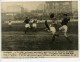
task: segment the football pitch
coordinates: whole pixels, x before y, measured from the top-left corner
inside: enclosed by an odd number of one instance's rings
[[[68,28],[69,26],[68,34],[69,34],[72,41],[72,43],[69,42],[62,34],[58,37],[56,37],[55,41],[52,41],[52,34],[51,33],[44,30],[46,28],[44,24],[45,23],[38,23],[37,29],[36,32],[32,29],[30,29],[25,35],[24,30],[24,23],[14,24],[13,23],[12,28],[9,28],[7,24],[2,24],[2,50],[5,51],[42,51],[46,50],[44,51],[49,50],[49,51],[52,50],[77,50],[78,48],[78,23],[76,22],[71,22],[70,24],[69,22]]]

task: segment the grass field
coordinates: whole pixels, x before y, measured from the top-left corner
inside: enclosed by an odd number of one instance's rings
[[[32,30],[28,30],[30,31],[25,34],[24,33],[24,23],[20,24],[22,23],[17,24],[13,24],[12,28],[10,29],[9,29],[7,24],[2,24],[2,50],[5,51],[32,51],[36,50],[34,51],[38,50],[36,51],[43,50],[77,50],[78,48],[78,23],[76,22],[71,22],[70,24],[69,22],[68,28],[69,26],[68,35],[69,33],[71,40],[72,38],[72,43],[70,43],[62,34],[60,37],[56,37],[56,40],[54,41],[52,41],[52,34],[51,33],[44,30],[45,28],[45,27],[44,23],[39,23],[38,26],[37,31],[35,32]]]

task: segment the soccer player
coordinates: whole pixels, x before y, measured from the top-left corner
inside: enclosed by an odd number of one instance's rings
[[[8,23],[9,28],[13,27],[12,26],[12,22],[10,20]]]
[[[67,14],[64,14],[63,17],[63,19],[61,23],[61,27],[58,29],[63,32],[64,35],[68,41],[72,41],[71,40],[68,36],[67,34],[68,26],[67,25],[70,20],[70,16],[69,18]]]
[[[31,30],[33,27],[32,28],[33,23],[33,19],[30,19],[30,22],[29,22]]]
[[[46,28],[48,28],[44,30],[47,30],[48,29],[49,32],[50,30],[47,20],[45,20],[45,24]]]
[[[25,35],[27,30],[28,31],[30,27],[29,21],[31,20],[27,17],[26,18],[24,22],[25,24]]]
[[[59,36],[56,34],[56,27],[55,29],[56,25],[56,20],[53,18],[55,18],[53,12],[50,16],[50,17],[52,21],[52,22],[49,26],[46,20],[45,23],[45,25],[52,34],[53,34],[52,41],[55,41],[55,36]]]
[[[37,25],[37,21],[38,20],[34,19],[32,26],[36,32]]]
[[[56,33],[55,23],[51,23],[53,24],[50,24],[49,29],[50,27],[50,32],[53,34],[52,41],[55,41],[55,36],[57,36]]]

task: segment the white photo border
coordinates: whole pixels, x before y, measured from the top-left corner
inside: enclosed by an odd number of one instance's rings
[[[31,59],[28,58],[28,59],[26,58],[26,59],[3,59],[1,58],[1,62],[52,62],[55,61],[55,62],[80,62],[80,56],[78,58],[35,58],[35,59],[34,58],[31,58]],[[80,31],[80,21],[79,20],[80,20],[80,11],[79,10],[80,10],[80,7],[79,6],[80,6],[80,0],[78,0],[78,48],[79,48],[79,55],[80,55],[80,48],[79,47],[80,47],[80,42],[79,41],[80,41],[80,38],[79,38],[80,32],[79,31]],[[13,2],[13,1],[16,1],[16,2],[21,1],[22,2],[22,1],[39,1],[39,0],[2,0],[2,2]],[[0,49],[1,49],[1,14],[0,14]],[[65,1],[65,0],[40,0],[40,1]],[[1,2],[0,2],[0,9],[1,9]],[[67,0],[67,1],[71,1],[71,0]],[[1,13],[1,10],[0,10],[0,13]],[[75,0],[74,0],[75,1]],[[1,53],[0,54],[1,54]],[[1,56],[0,56],[1,57]]]

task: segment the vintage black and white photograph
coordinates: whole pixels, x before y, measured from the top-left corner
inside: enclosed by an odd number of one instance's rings
[[[1,15],[2,29],[1,27],[2,31],[2,51],[51,51],[58,50],[56,51],[61,50],[78,50],[78,2],[76,1],[31,1],[29,2],[2,2],[1,5]]]

